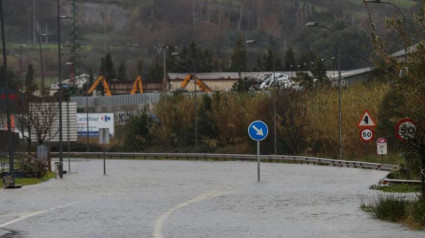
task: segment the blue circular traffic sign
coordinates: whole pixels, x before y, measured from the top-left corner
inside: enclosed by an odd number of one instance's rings
[[[262,121],[260,120],[256,120],[249,125],[248,129],[248,133],[251,138],[252,139],[256,141],[260,141],[266,138],[268,134],[268,128],[266,124]]]

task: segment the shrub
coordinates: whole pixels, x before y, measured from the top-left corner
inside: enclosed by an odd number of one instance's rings
[[[420,198],[417,202],[411,203],[411,204],[408,208],[407,212],[408,216],[407,223],[410,228],[416,229],[420,229],[425,226],[425,200],[424,198]]]
[[[373,200],[369,205],[362,205],[363,210],[369,213],[376,218],[383,220],[394,222],[400,222],[406,219],[407,215],[406,211],[406,207],[409,205],[410,201],[405,200],[402,196],[396,196],[390,195],[388,196],[378,196],[378,198]]]

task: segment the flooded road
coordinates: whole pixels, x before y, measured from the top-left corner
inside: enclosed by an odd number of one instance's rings
[[[360,204],[377,196],[378,192],[367,188],[385,176],[387,172],[371,170],[304,165],[261,163],[261,182],[257,182],[256,163],[248,162],[149,161],[108,160],[106,166],[107,175],[103,176],[103,160],[73,160],[71,166],[72,173],[64,175],[64,180],[54,179],[44,183],[15,190],[0,190],[0,237],[103,237],[182,237],[186,238],[213,237],[317,237],[330,238],[353,237],[401,237],[406,238],[425,237],[425,231],[411,231],[407,228],[397,224],[384,222],[374,219],[359,209]]]

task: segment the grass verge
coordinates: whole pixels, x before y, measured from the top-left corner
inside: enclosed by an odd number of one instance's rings
[[[401,184],[394,184],[396,185],[391,185],[386,187],[382,187],[381,191],[385,192],[394,193],[405,193],[420,192],[420,185]]]
[[[42,178],[16,178],[15,183],[18,184],[25,186],[28,185],[32,185],[47,181],[55,177],[55,173],[53,172],[47,172],[45,176]]]
[[[421,230],[425,228],[425,198],[407,199],[406,197],[398,195],[381,195],[376,198],[367,204],[365,203],[361,204],[361,209],[366,212],[370,214],[374,217],[381,220],[399,223],[406,225],[410,228],[416,230]]]

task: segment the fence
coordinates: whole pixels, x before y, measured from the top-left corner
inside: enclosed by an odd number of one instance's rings
[[[337,160],[313,157],[280,155],[260,155],[261,160],[268,162],[281,162],[285,161],[290,162],[290,161],[304,163],[342,167],[347,167],[391,171],[401,169],[398,165],[385,164],[355,161]],[[243,161],[256,161],[256,155],[246,154],[212,154],[190,153],[135,153],[113,152],[106,152],[105,155],[110,158],[120,158],[124,157],[131,158],[141,158],[150,159],[154,158],[161,159],[178,159],[205,160],[219,160],[230,161],[234,160]],[[102,152],[69,152],[71,153],[64,152],[62,156],[83,157],[103,157],[104,153]],[[59,156],[57,152],[50,153],[55,156]]]

